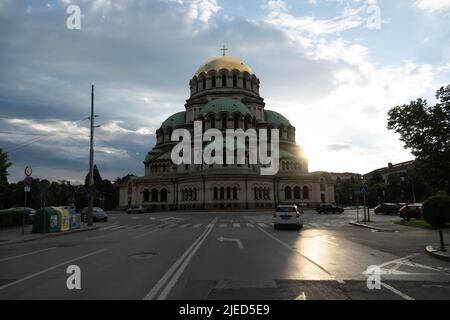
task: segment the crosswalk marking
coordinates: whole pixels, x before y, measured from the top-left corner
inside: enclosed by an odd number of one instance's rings
[[[99,228],[99,231],[108,231],[131,230],[145,230],[153,228],[164,229],[179,229],[190,228],[197,229],[201,227],[212,227],[216,226],[220,228],[253,228],[256,226],[263,228],[268,228],[271,224],[263,223],[258,223],[254,222],[248,223],[243,222],[237,223],[238,222],[223,223],[212,225],[205,224],[199,223],[195,224],[191,223],[181,224],[177,223],[174,221],[167,221],[164,223],[158,223],[142,224],[122,225],[116,224]]]

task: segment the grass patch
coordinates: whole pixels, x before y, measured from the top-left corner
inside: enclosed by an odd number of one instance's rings
[[[433,227],[424,220],[422,219],[418,219],[416,220],[412,220],[408,222],[403,220],[398,222],[395,223],[397,224],[407,226],[422,228],[429,229],[434,229]],[[450,228],[450,224],[447,224],[446,228]]]

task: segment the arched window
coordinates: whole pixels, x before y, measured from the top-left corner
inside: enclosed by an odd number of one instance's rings
[[[213,199],[216,200],[218,199],[218,188],[216,187],[214,187],[213,192]]]
[[[236,114],[234,116],[234,129],[240,128],[239,127],[239,116],[240,115]]]
[[[197,80],[196,82],[196,92],[200,91],[199,90],[199,84]]]
[[[237,75],[233,75],[233,87],[236,88],[237,86]]]
[[[167,202],[167,189],[163,188],[162,190],[161,188],[161,202]]]
[[[148,189],[145,189],[143,193],[143,202],[149,202],[150,194],[150,193]]]
[[[291,188],[290,186],[286,186],[285,189],[285,198],[286,200],[290,200],[291,198]]]
[[[237,187],[235,187],[237,186],[233,187],[233,199],[236,200],[237,200]]]
[[[325,185],[322,181],[320,184],[320,191],[325,191]]]
[[[192,189],[191,190],[190,188],[188,192],[189,196],[188,200],[191,201],[193,200],[193,196]]]
[[[221,187],[220,190],[220,199],[223,200],[224,198],[224,187]]]
[[[222,119],[221,117],[222,123],[222,128],[225,129],[227,128],[227,116],[226,114],[222,114]]]
[[[212,115],[210,117],[210,126],[211,128],[215,128],[215,117],[216,116]]]
[[[194,199],[192,200],[196,201],[197,199],[197,190],[195,187],[193,190],[193,195]]]
[[[203,90],[206,89],[206,77],[204,77],[203,80]]]
[[[222,87],[226,87],[227,85],[227,78],[225,74],[223,74],[222,77]]]
[[[216,86],[216,77],[217,76],[213,75],[212,74],[211,81],[212,88],[215,88]]]
[[[244,75],[243,80],[243,88],[246,89],[247,87],[247,79]]]
[[[309,199],[309,190],[307,186],[304,186],[302,190],[302,198],[305,199]]]
[[[231,200],[231,188],[229,187],[227,187],[227,200]]]
[[[295,186],[294,189],[294,199],[300,199],[300,195],[301,193],[300,188],[299,186]]]
[[[153,188],[151,192],[151,201],[153,202],[157,202],[158,200],[158,190],[154,188]]]
[[[262,191],[262,187],[261,187],[259,188],[258,189],[258,197],[259,199],[263,199]]]
[[[256,186],[254,189],[254,199],[257,200],[258,198],[258,194]]]

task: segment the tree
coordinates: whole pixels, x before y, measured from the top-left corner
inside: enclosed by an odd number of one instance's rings
[[[437,189],[450,192],[450,89],[450,85],[439,89],[436,93],[436,97],[438,101],[435,106],[428,106],[427,100],[419,99],[407,105],[398,106],[390,110],[388,114],[388,129],[393,130],[400,135],[400,140],[405,143],[404,147],[411,149],[412,154],[417,158],[415,166],[420,173],[421,177],[431,186]]]
[[[8,197],[9,186],[7,178],[8,174],[8,169],[11,165],[11,164],[8,160],[8,156],[6,152],[4,152],[0,147],[0,208],[4,208]]]
[[[423,214],[424,220],[432,226],[439,229],[441,247],[441,251],[446,251],[443,238],[443,234],[442,230],[450,220],[450,197],[443,194],[439,194],[439,195],[431,197],[426,200],[423,205]]]

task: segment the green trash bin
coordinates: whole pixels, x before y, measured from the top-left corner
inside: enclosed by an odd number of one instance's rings
[[[51,233],[60,231],[59,224],[60,215],[55,209],[51,208],[43,208],[38,210],[35,214],[33,221],[33,225],[32,232],[35,233]]]

